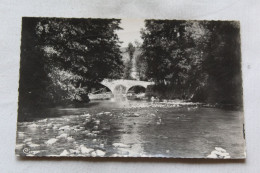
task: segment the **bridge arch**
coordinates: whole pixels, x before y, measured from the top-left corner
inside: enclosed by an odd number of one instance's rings
[[[125,93],[126,94],[129,89],[134,86],[141,86],[145,88],[147,88],[148,84],[149,85],[155,84],[153,82],[143,81],[131,80],[119,79],[115,80],[111,79],[105,79],[100,83],[103,85],[107,87],[111,90],[114,95],[116,90],[116,87],[122,86],[120,87],[123,89],[123,93]]]
[[[99,84],[103,86],[102,87],[107,89],[108,90],[112,93],[113,93],[113,88],[110,87],[102,84],[101,83]]]
[[[109,92],[113,93],[112,88],[107,86],[100,83],[97,83],[99,84],[94,87],[96,88],[92,88],[95,90],[91,90],[89,94],[97,94],[105,92]]]
[[[96,99],[98,100],[109,99],[113,98],[113,90],[112,92],[111,88],[108,87],[100,83],[97,85],[95,85],[95,88],[92,88],[88,95],[90,100],[96,100]]]
[[[127,93],[132,89],[136,87],[139,87],[144,89],[145,92],[147,88],[147,86],[141,85],[137,84],[139,85],[134,85],[128,88],[129,89],[125,92]]]

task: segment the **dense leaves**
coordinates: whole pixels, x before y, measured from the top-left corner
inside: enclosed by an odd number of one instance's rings
[[[137,55],[135,61],[135,68],[137,73],[136,76],[137,74],[137,79],[142,81],[146,81],[147,80],[147,76],[146,75],[147,69],[148,67],[147,62],[142,54],[141,53]],[[138,49],[140,49],[139,47]]]
[[[124,74],[123,78],[126,79],[132,79],[133,77],[131,76],[133,67],[133,61],[135,50],[135,48],[133,44],[131,43],[129,43],[127,48],[126,51],[128,53],[129,59],[126,60],[124,70]]]
[[[121,76],[123,63],[122,61],[118,37],[115,31],[121,29],[119,26],[120,20],[116,19],[79,19],[45,18],[23,18],[21,55],[21,60],[19,98],[21,104],[30,105],[40,105],[48,103],[58,103],[76,101],[84,102],[88,101],[87,93],[92,85],[106,78],[118,78]]]
[[[141,32],[143,40],[142,51],[141,55],[147,64],[146,73],[147,78],[156,82],[155,90],[161,90],[159,96],[162,97],[181,98],[192,99],[196,101],[201,101],[217,103],[230,103],[241,104],[242,100],[241,98],[242,88],[241,76],[240,53],[240,43],[239,26],[237,22],[199,21],[185,21],[163,20],[145,20],[145,28]]]

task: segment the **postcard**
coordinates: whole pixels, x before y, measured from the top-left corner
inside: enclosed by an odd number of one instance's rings
[[[17,136],[15,152],[17,156],[28,157],[139,157],[186,158],[231,159],[246,159],[244,125],[240,38],[240,21],[173,20],[145,19],[114,19],[22,17],[22,23],[18,113],[17,126]]]

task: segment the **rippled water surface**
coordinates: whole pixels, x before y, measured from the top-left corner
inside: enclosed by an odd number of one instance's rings
[[[223,109],[201,107],[194,105],[182,105],[170,103],[155,103],[143,101],[125,101],[115,102],[107,100],[93,102],[85,107],[75,108],[71,108],[59,107],[46,110],[45,118],[33,118],[26,122],[18,122],[17,142],[16,151],[17,155],[28,156],[102,156],[115,157],[119,156],[146,157],[176,157],[201,158],[206,157],[213,151],[215,147],[220,147],[226,150],[232,158],[237,158],[244,157],[243,118],[243,113],[239,111],[221,110]]]

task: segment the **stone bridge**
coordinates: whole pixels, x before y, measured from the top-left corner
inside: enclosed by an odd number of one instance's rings
[[[141,81],[133,80],[117,79],[116,80],[112,79],[105,79],[100,83],[110,89],[113,95],[120,94],[126,94],[130,88],[134,87],[135,86],[141,86],[145,88],[147,88],[148,85],[151,85],[155,83],[153,82]]]

